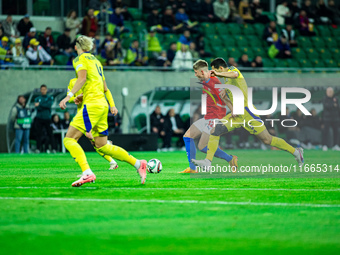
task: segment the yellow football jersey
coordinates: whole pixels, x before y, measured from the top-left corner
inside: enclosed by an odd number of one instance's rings
[[[78,72],[82,70],[87,70],[86,81],[82,88],[83,96],[83,104],[89,104],[100,105],[107,104],[104,93],[104,86],[103,82],[105,79],[102,66],[100,62],[90,53],[85,52],[80,55],[75,59],[73,61],[73,66],[76,72],[76,76],[78,77]]]
[[[248,105],[248,87],[246,82],[245,79],[242,74],[236,67],[232,66],[230,66],[227,72],[233,72],[235,71],[239,73],[238,77],[233,79],[232,78],[226,79],[228,78],[224,78],[225,82],[225,84],[228,84],[233,85],[237,87],[242,91],[244,98],[244,107],[247,107]],[[230,90],[228,89],[226,89],[227,94],[232,103],[234,104],[233,100],[233,96]]]

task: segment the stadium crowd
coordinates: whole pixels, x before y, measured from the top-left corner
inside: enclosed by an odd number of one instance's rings
[[[297,36],[315,36],[315,25],[322,24],[337,27],[340,21],[340,7],[335,4],[334,0],[327,1],[319,0],[315,5],[309,0],[304,0],[300,6],[297,0],[279,2],[274,17],[266,12],[260,0],[214,0],[175,0],[159,1],[149,0],[143,1],[143,15],[146,25],[142,22],[132,23],[141,29],[131,26],[131,22],[137,22],[122,0],[97,0],[90,1],[86,14],[80,20],[76,11],[72,10],[68,13],[65,22],[65,28],[62,34],[58,31],[52,31],[51,27],[46,27],[45,31],[37,31],[32,22],[29,15],[25,15],[18,23],[14,22],[10,14],[0,24],[0,64],[29,66],[27,65],[72,65],[72,61],[76,56],[73,47],[77,34],[83,34],[93,37],[95,41],[95,48],[93,52],[104,65],[111,66],[155,66],[181,68],[191,68],[193,61],[198,58],[217,57],[217,53],[206,50],[207,34],[202,33],[202,26],[206,23],[214,23],[235,24],[235,30],[238,25],[255,24],[259,23],[265,26],[262,36],[262,40],[267,42],[267,51],[253,56],[248,56],[247,52],[243,52],[238,60],[231,56],[228,60],[229,64],[241,67],[263,67],[262,58],[292,58],[292,48],[298,46]],[[100,35],[100,28],[99,21],[103,21],[106,31],[105,37]],[[145,30],[147,34],[141,40],[138,33]],[[161,38],[167,39],[165,44]]]

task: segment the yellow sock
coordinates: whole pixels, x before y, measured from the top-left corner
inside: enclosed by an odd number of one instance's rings
[[[107,144],[98,149],[98,151],[107,155],[109,155],[114,158],[128,163],[133,166],[136,164],[137,160],[136,158],[135,158],[122,148],[118,146]]]
[[[273,135],[272,140],[270,145],[277,148],[288,152],[292,154],[295,152],[295,148],[290,145],[284,140],[280,138],[276,137],[274,137]]]
[[[210,135],[208,145],[208,147],[206,159],[207,159],[211,161],[213,160],[214,155],[218,148],[220,137],[221,136],[218,136]]]
[[[99,155],[101,156],[110,163],[111,163],[112,159],[113,160],[111,156],[105,154],[99,151],[98,148],[94,147],[94,148]]]
[[[71,155],[79,165],[81,168],[83,172],[88,169],[90,169],[84,152],[80,145],[79,145],[75,139],[66,137],[67,138],[64,138],[63,142],[66,148],[70,153]]]

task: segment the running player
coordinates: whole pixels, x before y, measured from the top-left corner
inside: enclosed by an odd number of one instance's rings
[[[194,139],[200,138],[198,145],[198,149],[203,153],[207,153],[207,145],[209,140],[210,132],[212,128],[214,123],[214,119],[219,119],[223,118],[226,114],[226,103],[220,99],[219,94],[219,90],[215,88],[215,84],[219,84],[221,83],[217,77],[211,77],[211,73],[208,69],[208,63],[203,60],[199,60],[194,63],[193,68],[195,72],[195,76],[200,80],[203,87],[203,94],[207,94],[207,114],[202,118],[194,122],[186,132],[183,137],[185,144],[188,159],[189,163],[189,167],[180,173],[196,173],[196,167],[191,161],[196,158],[196,147],[194,141]],[[218,147],[214,153],[216,157],[226,160],[232,166],[237,167],[237,157],[235,156],[229,155],[220,149]],[[231,107],[230,103],[227,107]]]
[[[82,107],[82,90],[80,89],[71,99],[70,97],[69,103],[73,103],[74,102],[77,106],[77,111],[79,111]],[[118,168],[118,164],[117,163],[111,156],[103,154],[104,153],[99,152],[95,146],[94,147],[94,148],[97,152],[100,155],[106,160],[109,162],[110,166],[109,170],[113,170]],[[108,87],[106,91],[104,91],[107,100],[109,100],[109,104],[111,113],[113,114],[113,108],[115,105],[113,100],[112,95]],[[68,91],[69,93],[72,89],[77,79],[78,78],[73,78],[75,79],[71,79],[68,86]],[[112,143],[109,139],[107,143],[112,144]],[[89,141],[94,145],[93,141]]]
[[[122,161],[124,161],[135,167],[140,176],[142,185],[145,183],[146,175],[146,160],[138,160],[121,148],[107,143],[108,127],[107,115],[108,111],[108,104],[105,98],[104,92],[107,88],[102,66],[100,62],[89,52],[93,47],[93,40],[86,36],[81,36],[76,39],[75,50],[77,51],[78,57],[72,61],[77,75],[77,80],[72,89],[65,98],[59,104],[62,110],[66,108],[66,104],[81,88],[83,92],[82,101],[82,107],[73,119],[70,125],[64,141],[64,145],[81,168],[83,173],[80,179],[71,184],[76,188],[88,182],[94,182],[96,177],[90,168],[83,150],[77,141],[84,133],[88,139],[94,140],[95,146],[99,152],[108,155]],[[117,107],[112,107],[113,115],[118,113]],[[79,95],[76,100],[81,98]]]
[[[233,66],[229,67],[223,58],[217,58],[211,62],[212,69],[211,74],[219,77],[223,77],[228,84],[238,87],[242,92],[244,97],[245,113],[242,115],[234,115],[231,113],[224,117],[222,121],[214,126],[211,130],[208,145],[208,150],[206,158],[203,160],[198,160],[192,159],[193,163],[198,166],[211,166],[211,162],[217,149],[219,144],[220,136],[233,130],[242,127],[252,134],[256,135],[263,143],[291,153],[295,158],[300,166],[304,164],[303,152],[303,148],[294,148],[285,141],[283,139],[270,135],[265,126],[257,123],[258,124],[251,125],[253,121],[261,120],[259,116],[251,112],[248,107],[248,88],[245,79],[239,70]],[[234,105],[231,90],[227,89],[221,91],[220,96],[228,101],[226,94]],[[248,123],[250,120],[250,126]]]

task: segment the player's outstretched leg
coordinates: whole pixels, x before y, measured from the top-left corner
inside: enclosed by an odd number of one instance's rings
[[[95,146],[94,148],[99,155],[101,156],[110,163],[110,167],[109,170],[113,170],[118,168],[118,165],[116,161],[110,156],[100,152]]]
[[[99,152],[112,157],[121,161],[127,162],[128,163],[136,168],[138,173],[139,173],[141,180],[141,184],[145,184],[146,174],[146,168],[147,164],[146,160],[139,160],[134,157],[127,152],[127,151],[122,148],[118,146],[107,144],[105,144],[105,145],[99,148],[98,149]]]
[[[225,152],[219,148],[218,147],[214,155],[214,157],[215,157],[226,160],[229,163],[230,167],[233,167],[234,171],[237,170],[238,164],[238,157],[234,155],[230,155]],[[208,149],[208,147],[207,146],[200,150],[200,151],[204,153],[207,153]]]
[[[196,158],[196,147],[194,141],[194,139],[189,137],[183,137],[183,138],[185,145],[187,156],[189,163],[189,167],[183,171],[179,173],[197,173],[196,168],[196,166],[191,161],[191,160]]]
[[[95,183],[96,177],[89,167],[85,154],[83,150],[76,140],[72,138],[67,137],[65,138],[64,138],[63,142],[66,148],[70,153],[71,155],[79,165],[81,168],[83,172],[79,180],[75,181],[72,185],[74,187],[78,187],[84,184],[85,183],[91,182]]]

